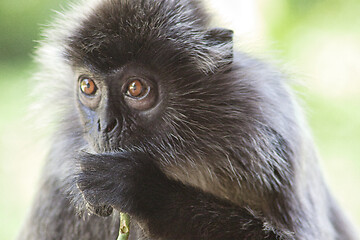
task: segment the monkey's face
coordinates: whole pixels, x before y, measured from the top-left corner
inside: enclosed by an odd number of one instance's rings
[[[226,77],[215,77],[216,73],[226,72],[231,68],[232,58],[232,31],[224,29],[208,29],[190,10],[187,17],[177,16],[178,12],[171,13],[163,12],[162,1],[150,1],[147,7],[142,6],[143,1],[106,1],[106,5],[99,5],[97,10],[88,14],[63,41],[65,45],[63,54],[77,74],[74,78],[78,107],[84,130],[84,136],[92,147],[98,152],[114,151],[129,148],[141,148],[145,151],[164,154],[173,157],[177,154],[188,155],[183,153],[192,150],[203,156],[204,151],[214,151],[209,146],[222,144],[218,141],[220,135],[225,137],[234,134],[232,129],[235,114],[227,114],[235,111],[231,106],[237,104],[232,95],[237,94],[238,90]],[[225,123],[229,123],[228,127],[223,127]]]
[[[151,124],[159,113],[160,109],[160,87],[158,77],[153,72],[149,71],[144,67],[137,64],[127,64],[118,69],[105,74],[95,74],[92,72],[84,70],[78,71],[78,79],[76,84],[78,104],[82,121],[87,139],[96,150],[100,152],[113,151],[117,149],[137,142],[141,142],[141,138],[145,138],[151,131]]]

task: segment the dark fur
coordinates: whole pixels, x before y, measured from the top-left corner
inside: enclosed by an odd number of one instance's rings
[[[61,109],[54,117],[59,123],[55,137],[42,178],[42,185],[27,224],[19,239],[116,239],[119,224],[118,211],[129,213],[132,219],[130,239],[325,239],[353,239],[347,223],[329,193],[320,173],[312,144],[298,108],[280,74],[266,65],[243,54],[232,52],[232,32],[224,29],[209,29],[207,17],[198,2],[193,0],[167,0],[161,1],[139,0],[103,0],[89,8],[75,7],[72,14],[63,15],[47,34],[47,40],[39,50],[39,60],[43,68],[38,77],[51,93],[46,99],[52,109]],[[157,106],[145,112],[134,111],[125,104],[119,91],[122,77],[127,74],[145,75],[155,80],[160,92]],[[75,85],[80,71],[102,80],[109,89],[103,108],[92,112],[78,101]],[[105,130],[113,121],[117,122],[111,134]]]

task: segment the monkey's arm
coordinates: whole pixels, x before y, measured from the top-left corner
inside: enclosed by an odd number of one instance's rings
[[[194,188],[170,179],[144,154],[116,153],[118,154],[94,155],[86,154],[79,157],[81,168],[78,178],[78,185],[86,200],[91,204],[96,206],[109,205],[120,211],[128,213],[139,220],[153,238],[170,239],[182,239],[186,240],[197,239],[257,239],[281,239],[274,232],[264,229],[264,222],[245,209]]]
[[[35,199],[28,217],[21,230],[18,235],[17,240],[68,240],[72,239],[83,240],[93,240],[116,239],[119,224],[118,220],[113,221],[111,218],[102,218],[94,215],[88,216],[80,216],[80,215],[71,203],[68,195],[63,190],[60,183],[55,178],[45,178]]]

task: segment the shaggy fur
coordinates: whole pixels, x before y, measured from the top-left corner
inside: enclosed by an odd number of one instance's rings
[[[20,239],[48,240],[53,239],[116,239],[119,224],[118,211],[128,212],[132,219],[130,239],[230,239],[290,239],[347,240],[354,239],[346,222],[323,181],[315,153],[300,111],[281,75],[265,64],[242,53],[233,53],[231,30],[209,28],[208,18],[197,0],[99,0],[84,2],[58,18],[53,27],[46,31],[46,39],[38,50],[38,61],[42,68],[37,77],[47,95],[44,100],[53,112],[53,120],[58,123],[53,142],[43,174],[40,189],[27,223],[20,235]],[[134,111],[125,104],[119,88],[123,74],[129,73],[151,76],[159,90],[157,105],[146,111]],[[107,89],[103,107],[95,111],[85,108],[78,99],[77,80],[80,74],[87,74],[99,80]],[[109,119],[115,119],[117,124],[112,134],[105,131]]]

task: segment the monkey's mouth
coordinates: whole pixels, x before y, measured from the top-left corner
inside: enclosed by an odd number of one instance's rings
[[[88,141],[89,143],[92,147],[97,153],[116,152],[121,151],[134,141],[129,137],[130,135],[128,131],[122,131],[121,133],[115,132],[110,134],[104,133],[99,134],[96,136],[89,136]]]
[[[89,143],[97,153],[102,153],[118,151],[121,149],[123,144],[122,143],[121,139],[118,135],[114,136],[110,136],[107,134],[102,134],[95,138],[92,138],[90,135]]]

